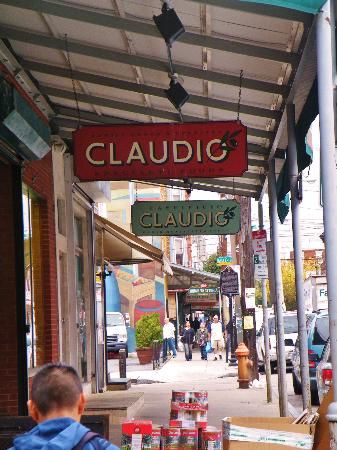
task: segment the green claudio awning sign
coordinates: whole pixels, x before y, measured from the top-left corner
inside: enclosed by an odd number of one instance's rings
[[[240,230],[240,205],[234,200],[196,201],[165,201],[161,202],[141,201],[135,202],[131,209],[132,221],[132,229],[133,233],[139,236],[180,235],[212,235],[235,234]]]
[[[239,1],[253,3],[258,3],[292,9],[314,14],[317,13],[326,1],[327,0],[241,0]]]

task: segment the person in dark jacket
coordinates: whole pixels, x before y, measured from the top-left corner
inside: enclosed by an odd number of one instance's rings
[[[196,341],[199,346],[200,351],[202,360],[207,360],[206,345],[207,345],[208,337],[208,332],[203,322],[200,323],[200,327],[198,330],[196,334]]]
[[[39,424],[27,433],[17,436],[14,440],[14,446],[9,450],[40,450],[44,449],[53,450],[68,450],[75,449],[92,450],[96,449],[117,450],[119,448],[113,445],[102,437],[90,432],[90,430],[79,423],[82,414],[85,406],[85,400],[80,379],[75,369],[68,365],[60,364],[47,364],[38,371],[34,377],[31,390],[31,398],[28,402],[29,415]]]
[[[185,356],[186,361],[188,361],[192,360],[192,347],[194,339],[195,333],[193,329],[192,327],[191,329],[190,323],[191,322],[187,321],[184,328],[181,340],[182,341],[184,346]]]

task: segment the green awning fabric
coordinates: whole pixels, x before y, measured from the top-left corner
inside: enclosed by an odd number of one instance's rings
[[[302,11],[308,13],[313,13],[313,14],[317,13],[320,9],[326,2],[326,0],[239,0],[242,1],[252,3],[259,3],[291,9]]]
[[[312,150],[306,141],[306,136],[311,125],[318,114],[318,101],[317,78],[314,82],[295,128],[297,148],[298,171],[301,172],[312,163],[313,155]],[[280,221],[283,223],[289,211],[289,196],[288,194],[290,190],[288,166],[287,159],[278,177],[277,183],[278,213]],[[282,202],[282,206],[278,204]]]

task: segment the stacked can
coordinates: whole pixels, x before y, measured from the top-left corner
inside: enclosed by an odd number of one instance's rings
[[[222,441],[222,435],[221,431],[216,429],[213,427],[207,427],[207,428],[201,431],[201,437],[200,448],[203,450],[219,450],[221,449]]]
[[[179,427],[203,427],[207,426],[208,395],[207,391],[172,391],[172,395],[170,419],[170,426]]]
[[[180,447],[180,435],[181,429],[179,428],[163,427],[162,430],[162,446],[163,450],[168,449],[179,449]]]

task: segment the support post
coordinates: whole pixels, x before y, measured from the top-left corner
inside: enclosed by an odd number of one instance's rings
[[[231,342],[231,355],[229,361],[229,366],[235,366],[237,365],[237,361],[235,353],[235,338],[234,334],[236,333],[235,318],[235,304],[233,301],[233,297],[234,296],[230,295],[228,296],[229,300],[229,304],[230,322],[230,327],[231,333],[230,338]]]
[[[176,345],[175,343],[177,351],[178,349],[178,340],[180,324],[179,323],[179,304],[178,293],[176,290],[175,294],[176,312],[176,341],[175,339]]]
[[[333,402],[328,406],[327,417],[330,427],[330,450],[337,450],[337,268],[336,264],[337,244],[337,181],[335,147],[335,116],[334,97],[336,69],[334,55],[335,23],[333,3],[328,0],[318,15],[317,20],[317,65],[320,137],[320,154],[323,200],[323,212],[326,260],[330,339],[333,380],[332,386],[333,392]]]
[[[308,345],[306,325],[305,303],[303,285],[303,271],[302,252],[300,222],[300,205],[298,189],[298,171],[297,150],[295,130],[295,107],[292,102],[286,105],[287,111],[288,150],[287,155],[289,171],[289,178],[291,198],[292,223],[295,275],[298,325],[298,334],[300,357],[300,370],[302,390],[302,399],[303,409],[311,410],[310,380],[309,375]]]
[[[272,230],[272,237],[275,275],[275,321],[277,326],[276,331],[278,358],[279,398],[279,403],[280,417],[287,417],[288,415],[287,382],[286,377],[286,362],[285,351],[284,332],[283,309],[282,305],[283,295],[282,277],[280,257],[279,246],[279,232],[277,212],[277,197],[276,188],[275,165],[275,161],[274,159],[269,162],[268,182],[270,217],[270,222]]]
[[[219,310],[219,321],[223,323],[224,323],[222,311],[222,298],[220,288],[218,294]]]
[[[270,403],[272,402],[272,395],[271,372],[270,359],[269,336],[268,309],[267,300],[267,296],[266,279],[261,279],[262,291],[262,298],[263,318],[264,340],[264,345],[265,349],[264,356],[264,363],[266,376],[267,396],[267,402]],[[263,221],[263,206],[261,201],[258,205],[259,221],[259,229],[262,230],[264,226]]]
[[[126,378],[126,353],[125,349],[120,349],[119,352],[119,368],[120,378]]]

